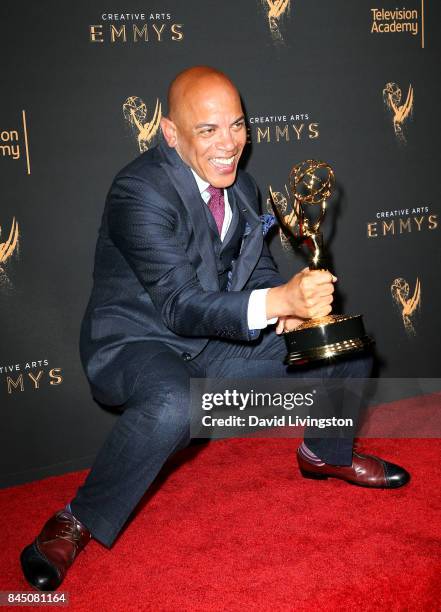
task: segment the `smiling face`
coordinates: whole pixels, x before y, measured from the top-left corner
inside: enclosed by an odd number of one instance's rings
[[[230,186],[235,180],[238,162],[246,142],[246,132],[245,121],[238,92],[229,80],[222,74],[209,69],[195,68],[185,72],[175,81],[176,89],[172,84],[169,106],[169,118],[162,119],[162,131],[169,146],[174,147],[182,159],[203,179],[215,187],[224,188]]]

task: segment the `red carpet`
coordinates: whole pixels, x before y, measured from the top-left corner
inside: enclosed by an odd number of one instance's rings
[[[310,610],[413,611],[441,609],[441,564],[440,470],[441,440],[363,440],[362,448],[403,465],[412,472],[412,483],[397,491],[367,490],[334,480],[314,481],[301,478],[294,461],[295,439],[233,439],[190,448],[174,458],[156,487],[110,552],[93,541],[80,556],[62,586],[70,595],[69,610],[112,611]],[[1,523],[0,590],[30,590],[21,575],[18,559],[21,548],[32,539],[48,517],[71,497],[84,477],[81,472],[0,491]]]

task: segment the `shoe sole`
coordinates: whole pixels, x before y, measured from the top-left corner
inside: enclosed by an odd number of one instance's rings
[[[311,472],[306,471],[299,467],[301,473],[304,478],[316,480],[326,480],[329,478],[334,478],[348,483],[353,485],[365,488],[386,489],[392,489],[399,488],[403,486],[409,482],[409,480],[398,484],[386,485],[383,486],[379,485],[372,485],[360,483],[336,476],[329,474],[330,475],[319,474]]]

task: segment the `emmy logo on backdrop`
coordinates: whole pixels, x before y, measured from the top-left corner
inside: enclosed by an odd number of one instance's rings
[[[141,98],[135,96],[131,96],[123,103],[123,115],[128,125],[136,136],[140,152],[147,151],[151,145],[158,131],[162,115],[161,104],[158,98],[151,121],[146,121],[148,113],[146,105]]]
[[[270,188],[270,196],[273,208],[279,223],[291,240],[299,245],[305,245],[309,255],[309,269],[314,270],[327,269],[327,258],[325,253],[321,226],[325,216],[328,201],[334,188],[334,173],[331,167],[324,162],[313,160],[306,160],[294,166],[290,172],[288,197],[281,198]],[[343,315],[329,315],[324,317],[306,320],[294,330],[284,334],[288,352],[284,360],[287,365],[302,364],[318,360],[327,359],[354,352],[364,350],[373,344],[373,340],[365,332],[362,315],[351,316]]]
[[[412,85],[410,84],[405,102],[401,104],[402,100],[402,94],[401,90],[397,84],[391,82],[386,84],[383,90],[383,99],[386,106],[393,115],[393,123],[395,135],[401,142],[405,143],[406,140],[403,128],[404,123],[413,112],[414,92]]]
[[[14,216],[8,237],[5,242],[0,242],[0,288],[10,286],[10,281],[6,273],[5,267],[8,261],[15,252],[18,253],[19,243],[19,227]],[[2,238],[2,229],[0,226],[0,241]]]
[[[419,309],[421,305],[421,285],[419,280],[417,277],[415,288],[412,297],[409,297],[410,293],[410,287],[406,280],[402,278],[396,278],[391,285],[391,293],[392,297],[400,311],[406,332],[410,335],[417,335],[411,319],[414,315],[417,309]]]
[[[272,203],[273,201],[278,211],[278,214],[282,216],[284,224],[288,225],[293,228],[297,225],[297,219],[298,221],[297,213],[289,204],[290,198],[288,188],[285,183],[285,193],[277,191],[274,191],[269,187],[271,195],[267,199],[266,203],[268,212],[273,212],[273,207]],[[279,235],[282,247],[284,251],[292,252],[293,248],[292,239],[283,229],[283,225],[279,224]]]
[[[284,14],[288,15],[290,11],[291,0],[261,0],[262,4],[267,8],[268,12],[267,16],[271,35],[274,42],[283,42],[283,38],[279,28],[280,19]]]

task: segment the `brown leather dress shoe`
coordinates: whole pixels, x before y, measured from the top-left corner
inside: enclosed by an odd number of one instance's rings
[[[337,478],[356,485],[374,488],[397,488],[406,484],[410,479],[410,475],[404,468],[375,456],[353,453],[352,465],[348,466],[336,466],[324,463],[323,465],[316,465],[306,460],[299,450],[297,452],[297,458],[300,470],[304,478],[321,479],[326,479],[329,477]]]
[[[22,551],[20,558],[23,572],[28,582],[37,589],[43,591],[52,591],[58,588],[64,578],[67,571],[79,553],[91,539],[91,534],[68,510],[61,510],[49,519],[36,539]]]

